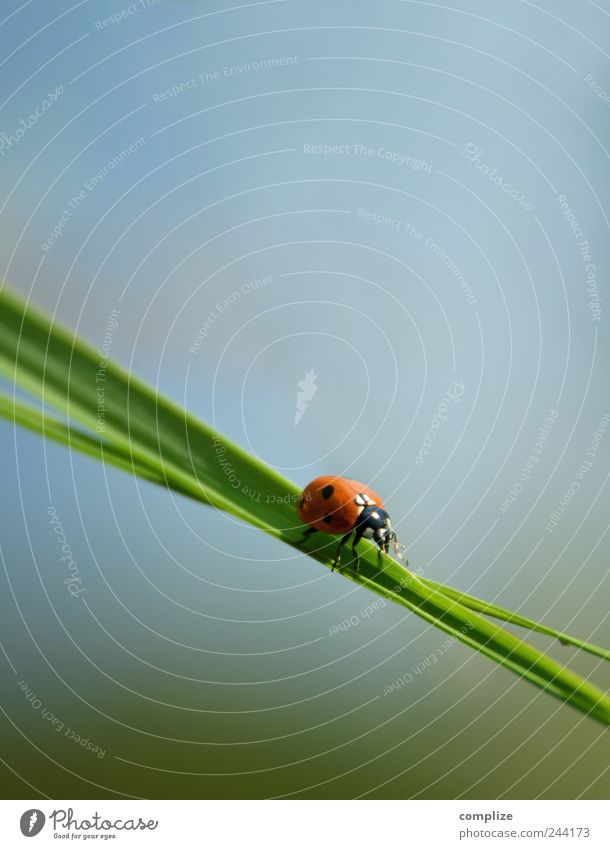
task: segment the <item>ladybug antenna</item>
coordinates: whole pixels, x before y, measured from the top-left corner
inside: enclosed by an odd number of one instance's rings
[[[403,554],[404,550],[405,552],[406,547],[398,541],[396,536],[393,541],[394,552],[397,559],[404,562],[405,566],[408,566],[408,562],[407,558]]]

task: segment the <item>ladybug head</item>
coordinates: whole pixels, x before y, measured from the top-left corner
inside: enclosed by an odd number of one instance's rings
[[[379,532],[378,536],[375,536],[375,540],[379,546],[383,548],[387,551],[390,544],[397,544],[397,534],[390,528],[388,528]]]
[[[360,536],[374,541],[382,551],[388,553],[390,545],[393,545],[397,557],[402,558],[400,551],[401,547],[398,542],[396,533],[391,526],[389,514],[384,509],[374,505],[370,505],[363,508],[361,512],[358,520],[356,529]]]

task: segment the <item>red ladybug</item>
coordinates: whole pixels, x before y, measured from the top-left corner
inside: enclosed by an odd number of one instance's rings
[[[352,549],[355,560],[354,569],[359,572],[359,560],[356,549],[358,542],[363,538],[375,540],[381,551],[387,553],[391,543],[398,558],[403,560],[395,532],[391,528],[390,519],[380,496],[363,483],[343,477],[329,476],[321,476],[309,483],[297,499],[297,511],[300,519],[306,524],[310,526],[303,536],[304,540],[317,531],[335,535],[342,535],[332,567],[333,571],[340,564],[341,550],[353,532],[354,534]]]

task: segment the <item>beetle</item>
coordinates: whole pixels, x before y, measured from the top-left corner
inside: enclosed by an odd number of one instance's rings
[[[342,549],[353,533],[352,548],[354,559],[354,571],[359,572],[359,559],[356,548],[362,538],[370,539],[379,546],[379,558],[382,552],[388,553],[391,543],[397,557],[402,561],[401,546],[393,529],[383,501],[379,495],[364,483],[340,476],[320,476],[309,483],[297,498],[297,512],[300,519],[310,527],[304,533],[302,542],[317,531],[334,535],[342,535],[332,566],[332,572],[340,565]]]

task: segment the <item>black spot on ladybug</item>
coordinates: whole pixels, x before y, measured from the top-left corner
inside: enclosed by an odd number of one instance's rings
[[[326,515],[325,517],[324,515],[323,521],[327,524],[331,524],[332,522],[332,516],[328,515]]]
[[[334,492],[334,487],[331,485],[327,485],[322,489],[321,493],[323,498],[326,499],[330,498]]]

